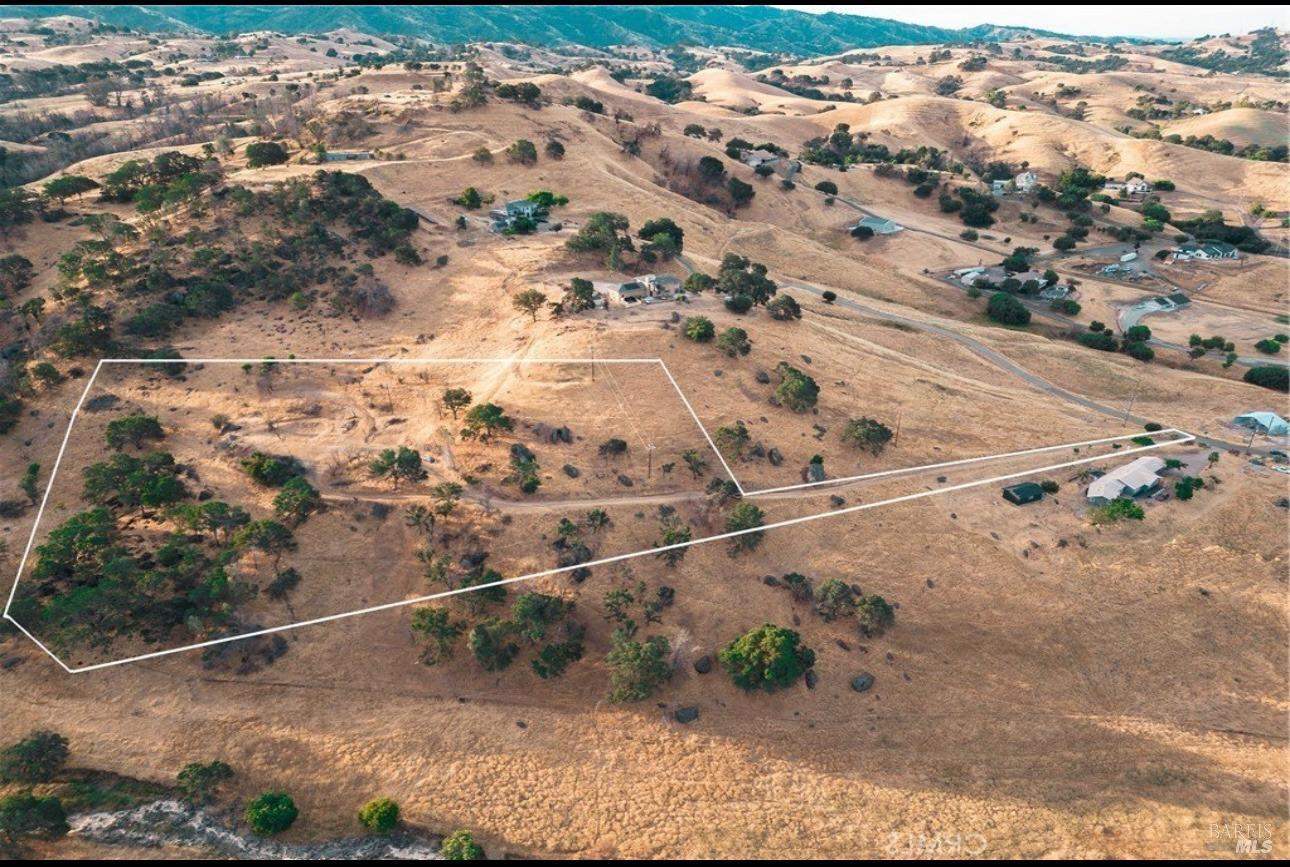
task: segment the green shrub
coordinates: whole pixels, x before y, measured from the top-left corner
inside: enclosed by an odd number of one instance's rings
[[[0,780],[28,784],[48,782],[62,769],[69,755],[68,739],[58,733],[46,730],[36,730],[26,738],[11,745],[0,752]]]
[[[1102,330],[1087,332],[1079,335],[1077,339],[1081,345],[1102,351],[1114,352],[1118,349],[1119,345],[1115,337],[1109,331]]]
[[[775,390],[775,394],[782,404],[795,412],[802,413],[814,407],[818,400],[819,388],[814,379],[786,362],[780,362],[775,369],[782,379]]]
[[[55,839],[64,835],[69,831],[66,813],[59,799],[55,797],[41,797],[28,793],[19,793],[0,798],[0,839],[13,845],[25,838]]]
[[[841,437],[843,442],[854,447],[870,451],[873,455],[877,455],[893,437],[893,433],[887,426],[876,420],[866,417],[849,420],[843,430]]]
[[[1144,520],[1145,513],[1141,506],[1129,498],[1119,497],[1108,504],[1093,508],[1090,512],[1091,521],[1095,524],[1110,524],[1125,520]]]
[[[725,330],[716,340],[715,347],[729,357],[733,358],[743,355],[748,355],[751,350],[751,342],[748,337],[746,330],[736,327],[732,327]]]
[[[444,838],[440,852],[445,860],[484,860],[486,857],[484,849],[477,844],[469,831],[459,830]]]
[[[745,314],[751,309],[754,304],[753,300],[750,296],[742,294],[737,294],[729,297],[725,300],[725,307],[730,311],[740,315]]]
[[[234,773],[230,765],[218,760],[208,763],[189,763],[177,775],[177,786],[188,801],[198,804],[205,803],[210,800],[219,784],[232,778]]]
[[[694,316],[686,319],[683,325],[683,332],[688,339],[697,342],[708,342],[712,340],[715,334],[715,329],[711,320],[701,316]]]
[[[279,792],[265,792],[255,797],[247,803],[244,812],[244,819],[256,834],[267,836],[279,834],[290,828],[298,817],[298,810],[293,800],[289,795]]]
[[[883,597],[876,595],[866,595],[857,600],[855,612],[859,631],[862,635],[869,637],[880,635],[887,629],[894,625],[895,619],[895,610]]]
[[[815,654],[811,649],[801,646],[799,633],[769,624],[764,624],[738,637],[720,651],[719,660],[737,686],[748,691],[760,689],[769,692],[791,685],[814,664]]]
[[[383,834],[391,831],[398,825],[400,817],[400,807],[391,799],[384,797],[371,800],[359,810],[358,817],[361,824],[367,829],[374,832]]]
[[[255,142],[246,146],[246,154],[249,168],[255,168],[282,164],[288,161],[288,153],[282,145],[276,142]]]
[[[988,301],[986,311],[988,317],[998,323],[1010,325],[1027,325],[1030,321],[1031,315],[1029,310],[1018,300],[1013,296],[1004,292],[994,292]]]
[[[132,415],[110,421],[106,429],[106,444],[112,449],[119,450],[128,444],[138,448],[146,441],[164,439],[164,432],[158,419],[152,416]]]
[[[306,468],[294,457],[273,455],[256,451],[242,462],[242,467],[254,481],[267,487],[281,487],[293,478],[302,475]]]

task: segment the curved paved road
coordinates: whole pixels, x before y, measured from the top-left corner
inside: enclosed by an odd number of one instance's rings
[[[992,364],[1008,372],[1037,389],[1057,398],[1107,416],[1139,424],[1146,424],[1150,420],[1127,412],[1121,408],[1108,405],[1056,385],[1020,365],[1002,353],[967,335],[931,322],[894,313],[853,300],[844,294],[844,290],[823,286],[792,278],[776,277],[778,284],[822,296],[824,291],[833,291],[837,296],[833,304],[869,317],[896,323],[949,339]],[[1218,447],[1256,453],[1268,453],[1272,447],[1248,447],[1243,443],[1234,443],[1207,436],[1198,436],[1198,440]],[[697,270],[686,257],[679,256],[675,260],[689,271]]]

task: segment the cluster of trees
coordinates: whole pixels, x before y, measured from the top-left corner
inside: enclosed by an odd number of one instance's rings
[[[884,597],[874,594],[864,595],[858,586],[838,579],[828,579],[817,589],[810,578],[799,573],[790,573],[781,577],[777,583],[788,589],[794,600],[798,602],[811,603],[813,612],[827,623],[842,620],[854,620],[857,630],[862,637],[869,638],[879,636],[895,624],[895,608]]]
[[[505,83],[499,84],[494,87],[494,94],[500,99],[516,102],[532,107],[540,107],[542,99],[542,93],[539,86],[530,82],[520,82],[515,84]]]
[[[507,617],[486,611],[506,599],[505,587],[490,587],[467,594],[467,603],[478,617],[474,624],[443,607],[425,607],[414,610],[411,627],[423,644],[422,661],[429,666],[451,660],[463,638],[470,654],[484,671],[497,672],[506,669],[521,655],[523,648],[534,648],[529,666],[539,678],[548,679],[559,677],[584,655],[585,627],[574,618],[575,604],[572,600],[537,592],[528,592],[517,596]],[[497,572],[483,571],[477,576],[481,579],[460,586],[477,586],[501,579]]]
[[[754,306],[766,306],[771,315],[778,319],[800,318],[800,308],[792,298],[772,308],[771,303],[778,291],[778,285],[769,278],[766,266],[735,254],[726,254],[723,258],[716,277],[700,272],[694,272],[687,276],[684,286],[686,292],[697,294],[707,291],[714,291],[726,296],[725,305],[730,311],[741,314],[746,313]]]
[[[1112,352],[1121,351],[1140,361],[1149,362],[1154,358],[1154,351],[1147,343],[1151,338],[1150,327],[1143,325],[1135,325],[1126,330],[1119,340],[1102,322],[1096,320],[1090,323],[1089,330],[1079,334],[1076,339],[1081,345],[1101,351]]]
[[[248,144],[245,149],[248,168],[258,168],[285,164],[289,158],[289,153],[287,149],[282,143],[275,141],[262,141]]]
[[[610,212],[594,212],[578,231],[566,241],[566,249],[574,253],[591,253],[603,255],[605,266],[612,270],[620,270],[628,263],[627,254],[634,254],[638,263],[649,264],[673,258],[684,250],[684,231],[672,218],[664,217],[648,219],[636,233],[640,243],[639,250],[630,233],[630,224],[626,215]],[[591,307],[590,284],[583,280],[584,285],[574,286],[573,312]]]
[[[1222,48],[1207,52],[1195,45],[1184,45],[1162,51],[1160,56],[1173,61],[1216,71],[1235,73],[1253,72],[1278,76],[1282,75],[1281,68],[1286,61],[1287,53],[1282,46],[1281,35],[1275,28],[1270,27],[1253,31],[1251,41],[1245,53],[1234,53]]]
[[[644,582],[638,582],[632,589],[619,588],[606,592],[603,604],[606,619],[615,625],[611,637],[606,662],[610,672],[610,688],[607,698],[612,703],[627,703],[643,701],[653,695],[672,676],[671,647],[666,638],[660,635],[643,636],[641,630],[651,625],[661,623],[664,610],[673,604],[675,595],[672,587],[660,586],[651,591]]]
[[[95,236],[80,242],[58,260],[59,296],[73,298],[57,328],[34,332],[12,348],[11,363],[19,367],[40,348],[37,338],[64,357],[104,355],[115,346],[113,307],[95,301],[95,293],[112,292],[118,303],[134,310],[123,322],[126,337],[163,340],[188,319],[217,317],[253,294],[268,300],[288,300],[297,307],[309,306],[323,285],[332,287],[331,306],[337,312],[380,314],[392,308],[394,298],[367,262],[352,266],[343,263],[351,242],[328,227],[342,222],[373,258],[391,252],[403,262],[421,261],[408,241],[417,223],[417,215],[380,196],[363,176],[321,170],[311,178],[293,179],[260,193],[234,186],[211,196],[209,202],[238,224],[269,230],[274,240],[252,240],[240,231],[191,232],[177,239],[157,225],[145,225],[144,232],[109,214],[93,214],[82,218]],[[112,201],[131,201],[144,212],[166,203],[199,196],[213,177],[198,159],[170,151],[148,161],[129,161],[103,179],[100,195]],[[30,284],[34,270],[26,258],[15,254],[0,260],[0,294],[19,292]],[[23,398],[20,380],[0,381],[0,433],[11,427],[20,414]],[[44,318],[44,298],[26,300],[15,313],[35,323]],[[40,380],[50,385],[59,379],[43,367]],[[71,189],[60,180],[53,192],[69,193]]]
[[[1030,321],[1031,314],[1028,308],[1014,296],[1006,292],[1000,291],[992,294],[988,300],[986,307],[987,316],[992,320],[1001,324],[1019,326],[1027,325]]]
[[[692,96],[693,84],[687,79],[664,75],[658,75],[645,88],[645,94],[669,103],[677,103],[688,99]]]
[[[1290,392],[1290,368],[1279,365],[1258,365],[1248,369],[1242,378],[1245,382],[1281,392]]]
[[[233,577],[232,564],[252,551],[267,556],[276,582],[282,555],[297,547],[291,528],[273,519],[254,520],[244,509],[216,500],[197,501],[182,482],[180,465],[165,450],[133,454],[115,449],[136,448],[164,436],[155,418],[129,415],[109,425],[107,447],[115,452],[106,460],[84,469],[84,496],[94,506],[67,519],[36,550],[35,566],[14,601],[14,614],[56,647],[106,647],[118,638],[137,638],[150,642],[166,640],[179,628],[194,637],[205,637],[234,623],[238,607],[259,592],[255,584]],[[296,474],[284,483],[275,505],[284,520],[299,524],[318,504],[317,494]],[[121,519],[131,514],[167,521],[175,528],[152,544],[120,530]],[[296,573],[287,588],[299,581]]]
[[[628,232],[629,224],[628,218],[621,214],[601,211],[591,214],[581,228],[566,241],[566,248],[573,253],[593,253],[602,254],[605,266],[611,270],[620,270],[625,263],[624,254],[635,252],[635,247]]]
[[[173,67],[158,68],[149,60],[133,58],[121,62],[105,59],[72,64],[53,64],[46,66],[8,69],[0,79],[0,101],[7,102],[14,100],[63,95],[78,91],[84,92],[93,105],[106,107],[114,96],[119,106],[125,91],[143,87],[149,79],[165,74],[174,74]],[[57,39],[49,39],[46,44],[57,44]]]
[[[1201,241],[1212,241],[1228,243],[1247,253],[1256,254],[1264,253],[1272,244],[1259,236],[1258,232],[1251,227],[1242,225],[1229,225],[1224,222],[1221,212],[1210,210],[1192,219],[1179,220],[1174,224]]]
[[[701,190],[710,190],[714,188],[723,188],[726,195],[727,210],[732,214],[739,208],[748,204],[755,196],[755,189],[749,184],[734,175],[728,175],[725,165],[719,158],[705,154],[697,163],[697,180]],[[726,151],[735,150],[736,139],[731,139]],[[707,195],[701,193],[703,199],[707,201]]]
[[[53,731],[37,730],[0,751],[0,782],[23,787],[20,791],[0,797],[0,842],[12,849],[29,839],[54,839],[62,836],[69,831],[66,810],[57,796],[35,794],[31,788],[54,780],[64,767],[69,754],[69,741],[63,736]]]
[[[205,161],[178,151],[169,151],[158,155],[151,160],[128,160],[103,178],[100,187],[100,198],[105,202],[133,203],[141,213],[149,213],[163,206],[190,200],[220,180],[219,164],[213,161]]]
[[[683,130],[684,136],[718,142],[723,138],[723,132],[720,128],[714,127],[706,128],[696,123],[686,124]]]
[[[849,124],[839,122],[829,136],[811,139],[804,144],[799,158],[804,162],[820,165],[840,167],[857,163],[887,163],[895,165],[916,165],[928,169],[940,169],[949,168],[954,171],[961,170],[961,165],[947,166],[947,154],[932,146],[921,146],[914,148],[902,148],[894,153],[885,145],[870,143],[867,132],[852,133]]]
[[[392,295],[367,262],[352,267],[334,264],[345,255],[349,242],[326,227],[343,219],[354,238],[363,241],[371,258],[393,252],[402,263],[415,264],[421,259],[408,241],[419,220],[414,213],[380,196],[363,176],[321,170],[310,179],[293,179],[262,193],[239,187],[230,188],[217,200],[240,218],[259,218],[278,233],[278,242],[272,246],[240,236],[233,237],[231,246],[217,245],[212,237],[192,251],[184,276],[152,267],[146,278],[159,299],[143,306],[125,324],[126,333],[139,337],[164,338],[188,318],[214,317],[236,306],[244,296],[255,293],[269,300],[288,300],[297,307],[307,307],[318,294],[317,286],[330,284],[335,289],[329,300],[333,310],[375,315],[387,312],[393,307]]]
[[[938,199],[939,209],[945,213],[957,213],[961,222],[966,226],[976,229],[987,228],[993,225],[995,221],[993,214],[998,208],[999,203],[993,196],[967,187],[961,187],[956,191],[958,198],[956,199],[946,191],[942,191]],[[914,191],[917,195],[918,188]]]

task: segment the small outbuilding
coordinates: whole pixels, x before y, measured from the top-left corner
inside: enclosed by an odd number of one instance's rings
[[[325,161],[329,162],[344,161],[361,161],[375,159],[372,151],[327,151],[323,154]]]
[[[1042,488],[1039,484],[1031,482],[1025,482],[1005,487],[1001,490],[1003,498],[1017,505],[1022,505],[1041,500],[1044,493]]]
[[[862,226],[870,228],[876,235],[889,235],[903,230],[904,227],[892,220],[873,216],[865,216],[858,222],[857,226]]]

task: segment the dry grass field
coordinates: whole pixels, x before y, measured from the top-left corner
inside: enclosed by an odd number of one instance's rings
[[[284,631],[269,663],[192,650],[70,675],[22,634],[0,631],[0,731],[6,744],[37,728],[69,738],[69,765],[169,788],[184,764],[221,759],[236,769],[209,813],[244,834],[241,803],[265,789],[291,793],[301,817],[278,841],[299,847],[355,837],[357,808],[379,794],[398,801],[407,827],[430,836],[468,828],[492,857],[753,858],[945,857],[1186,858],[1232,856],[1223,826],[1264,828],[1278,854],[1288,847],[1287,476],[1270,452],[1286,443],[1232,427],[1232,416],[1257,408],[1290,415],[1285,394],[1241,381],[1247,368],[1164,346],[1221,333],[1251,357],[1254,342],[1288,330],[1285,258],[1243,254],[1240,262],[1168,263],[1154,258],[1182,229],[1170,224],[1142,244],[1154,281],[1140,286],[1094,276],[1122,253],[1112,232],[1143,227],[1140,201],[1089,208],[1091,232],[1069,258],[1053,248],[1069,216],[1032,196],[1008,195],[977,235],[898,172],[804,164],[788,184],[726,155],[731,138],[798,151],[842,122],[872,145],[945,151],[940,190],[981,189],[985,165],[1027,166],[1049,185],[1070,168],[1175,181],[1159,198],[1177,222],[1213,210],[1275,242],[1289,202],[1285,166],[1122,133],[1142,90],[1233,107],[1163,124],[1168,132],[1273,146],[1285,109],[1244,107],[1285,97],[1277,78],[1215,73],[1159,57],[1160,46],[1132,46],[1119,70],[1075,74],[1026,56],[1057,43],[1038,37],[1004,44],[983,70],[959,70],[969,50],[926,63],[931,46],[897,46],[773,66],[858,101],[818,100],[780,88],[725,49],[696,50],[700,71],[674,70],[667,53],[638,47],[575,54],[489,42],[433,66],[356,66],[354,54],[395,50],[394,42],[345,30],[306,38],[244,33],[241,55],[198,35],[54,44],[4,18],[0,61],[14,70],[99,60],[149,59],[222,75],[183,87],[180,71],[148,85],[226,119],[179,139],[75,89],[0,107],[0,119],[64,112],[116,144],[22,183],[34,194],[59,174],[105,181],[125,163],[181,151],[216,177],[197,194],[147,210],[89,192],[61,203],[69,214],[5,229],[0,254],[30,261],[31,278],[6,290],[7,311],[44,298],[40,315],[7,313],[0,327],[20,409],[0,441],[0,567],[15,575],[32,531],[37,545],[87,507],[84,468],[109,459],[108,424],[130,415],[156,416],[193,502],[223,501],[268,520],[278,491],[250,480],[241,463],[255,452],[294,456],[321,500],[283,556],[229,548],[225,576],[261,587],[228,621],[235,634],[389,604],[385,610]],[[584,653],[560,677],[540,678],[531,665],[539,642],[522,643],[516,663],[486,671],[460,640],[451,658],[426,666],[411,600],[461,585],[428,579],[424,551],[443,557],[457,583],[486,566],[502,578],[563,569],[514,585],[491,608],[464,594],[431,602],[472,625],[503,617],[526,590],[571,601]],[[1191,475],[1205,481],[1194,497],[1142,498],[1143,519],[1105,523],[1084,497],[1089,473],[1125,464],[1129,441],[735,499],[709,485],[727,476],[705,435],[742,424],[748,442],[724,454],[744,490],[799,486],[818,457],[828,480],[1122,435],[1145,436],[1144,422],[1193,433],[1198,441],[1163,446],[1165,491]],[[551,309],[579,278],[614,284],[646,273],[719,275],[727,255],[746,256],[801,305],[799,319],[732,311],[717,292],[581,311]],[[1058,322],[1036,296],[1029,326],[1002,325],[946,272],[998,262],[1019,247],[1078,283],[1079,312]],[[666,639],[668,679],[639,702],[610,702],[615,616],[610,591],[674,590],[674,600],[640,630]],[[795,630],[816,655],[812,675],[776,692],[741,691],[719,664],[701,674],[695,664],[763,622]],[[421,217],[384,250],[365,224],[307,210],[318,145],[377,158],[326,163]],[[1082,346],[1068,334],[1165,290],[1187,292],[1191,307],[1145,319],[1158,342],[1151,363]],[[226,311],[181,317],[161,338],[127,330],[140,308],[271,262]],[[143,637],[124,628],[104,645],[49,638],[68,666],[94,665],[223,636],[214,617]],[[894,606],[895,625],[869,633],[781,586],[790,573],[857,586]],[[155,842],[81,834],[30,844],[43,857],[204,857],[212,852],[177,833]],[[651,552],[569,574],[582,561],[651,550],[681,526],[697,541],[723,533],[740,505],[757,505],[766,524],[810,516],[738,551],[727,541],[694,543],[673,563]],[[569,199],[549,212],[557,231],[491,232],[488,210],[543,190]],[[468,438],[440,396],[451,387],[502,407],[514,424],[489,441]],[[187,530],[172,514],[108,504],[122,538],[152,551]],[[622,264],[566,245],[605,211],[623,215],[633,242]],[[479,63],[486,80],[537,84],[542,99],[452,106],[468,82],[462,60]],[[78,354],[58,350],[86,302],[111,313],[113,345]],[[682,255],[646,262],[639,228],[664,217],[684,231]],[[460,502],[427,534],[404,519],[442,483],[460,484]],[[368,471],[383,449],[416,448],[425,477],[395,484]],[[126,281],[72,269],[65,254],[102,249],[140,266]],[[819,402],[796,413],[777,396],[784,363],[814,379]],[[1057,484],[1041,501],[1018,507],[1000,497],[1003,475]],[[686,336],[695,316],[751,341],[743,355]],[[850,420],[881,421],[895,436],[871,451],[843,441]],[[365,312],[336,302],[352,284],[382,286],[389,310]],[[39,526],[18,480],[36,462],[42,492],[61,453]],[[651,76],[671,72],[692,86],[674,105],[644,93]],[[245,146],[272,139],[287,147],[286,163],[251,168]],[[904,230],[859,241],[849,230],[865,214],[895,219]],[[566,562],[560,519],[570,518],[589,557]],[[187,365],[95,364],[156,350]],[[263,590],[288,565],[301,583],[281,597]],[[307,265],[310,281],[274,295],[277,277]],[[534,457],[537,489],[524,492],[515,454]],[[756,193],[736,209],[723,185],[735,177]],[[19,585],[43,606],[58,592],[53,581]],[[705,158],[722,161],[720,184],[697,182]],[[530,290],[546,296],[531,316],[512,303]],[[536,144],[535,160],[507,158],[519,139]],[[136,229],[103,241],[108,214]],[[1078,87],[1083,120],[1055,92]],[[486,199],[477,210],[456,203],[468,186]],[[937,95],[945,75],[963,78],[957,93]],[[56,33],[82,19],[46,19]]]

